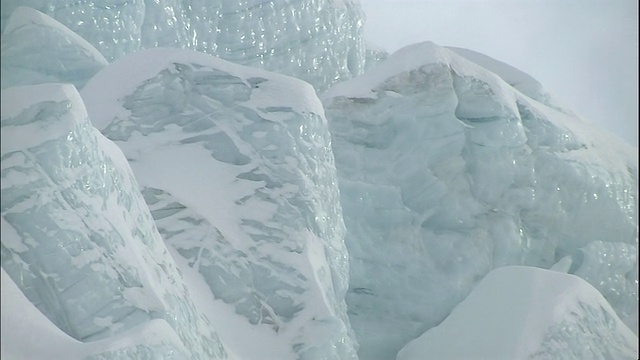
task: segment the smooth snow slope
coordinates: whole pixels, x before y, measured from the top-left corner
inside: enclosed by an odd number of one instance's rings
[[[293,78],[233,64],[205,54],[186,50],[158,48],[143,51],[118,60],[96,75],[81,92],[95,126],[123,149],[143,189],[143,193],[164,239],[200,273],[213,296],[233,306],[246,322],[271,331],[275,342],[299,359],[355,358],[356,343],[346,313],[345,297],[348,275],[347,253],[344,243],[344,230],[329,134],[321,103],[310,85]],[[259,341],[246,340],[255,344],[251,352],[260,354]],[[234,349],[240,355],[248,350]]]
[[[586,282],[575,276],[531,267],[507,266],[492,271],[478,284],[467,298],[461,302],[443,322],[407,344],[398,354],[397,360],[453,359],[484,360],[508,359],[512,360],[537,359],[606,359],[611,360],[638,359],[638,337],[624,325],[611,307],[598,291]]]
[[[360,344],[361,359],[392,359],[405,342],[441,322],[491,269],[505,265],[530,265],[548,268],[568,255],[569,271],[582,277],[601,291],[623,320],[633,327],[638,305],[637,261],[637,155],[631,147],[566,113],[534,100],[503,80],[525,79],[523,91],[537,97],[545,92],[533,88],[524,75],[483,58],[484,64],[497,70],[501,77],[443,47],[423,42],[400,50],[362,76],[337,85],[322,95],[333,141],[350,257],[350,289],[347,296],[350,318]]]

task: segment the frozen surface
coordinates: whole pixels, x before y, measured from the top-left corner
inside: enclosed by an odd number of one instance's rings
[[[373,44],[367,42],[365,45],[365,54],[366,58],[365,63],[365,71],[369,70],[377,65],[387,58],[389,55],[387,51]]]
[[[108,64],[107,60],[88,42],[55,20],[31,8],[25,7],[17,7],[9,19],[2,35],[0,76],[2,88],[20,85],[31,85],[50,82],[72,83],[79,89],[98,71]]]
[[[42,84],[2,89],[1,207],[2,217],[2,267],[24,294],[51,323],[71,338],[84,342],[107,339],[112,341],[125,333],[133,335],[105,349],[107,358],[137,354],[151,358],[161,358],[173,353],[180,357],[187,348],[190,359],[224,359],[227,355],[211,324],[194,306],[182,278],[157,229],[128,164],[121,151],[91,125],[80,95],[72,85],[56,84]]]
[[[184,2],[172,0],[133,0],[121,1],[115,6],[111,1],[2,0],[2,30],[7,26],[7,18],[18,5],[33,7],[54,18],[87,40],[111,61],[138,50],[156,47],[174,47],[191,49],[211,54],[238,63],[276,71],[303,79],[320,89],[362,73],[365,65],[365,45],[362,36],[363,13],[358,2],[353,0],[277,0],[273,1],[259,0],[242,1],[226,0]]]
[[[638,337],[624,325],[615,312],[599,292],[585,281],[575,276],[532,267],[506,266],[492,271],[482,280],[466,299],[461,302],[443,322],[407,344],[398,354],[397,360],[448,359],[513,359],[602,359],[617,360],[638,358]]]
[[[584,278],[602,292],[624,322],[637,329],[638,288],[637,259],[637,152],[619,140],[595,129],[566,112],[558,111],[523,94],[505,81],[531,80],[484,58],[484,66],[496,68],[501,77],[443,47],[423,42],[400,50],[362,76],[337,85],[323,95],[336,160],[350,256],[350,287],[347,297],[350,319],[360,343],[361,359],[392,359],[405,342],[441,322],[492,268],[507,265],[528,265],[548,268],[567,256],[565,263],[571,262],[568,271]],[[544,93],[537,89],[532,96]]]
[[[190,354],[187,349],[179,345],[181,341],[171,326],[165,321],[161,319],[156,319],[135,327],[116,336],[92,342],[83,343],[72,338],[63,332],[37,309],[2,269],[2,310],[1,314],[2,320],[1,328],[2,332],[1,355],[3,359],[84,359],[89,360],[124,359],[137,359],[190,358]],[[3,233],[1,240],[5,241],[12,236]],[[173,344],[166,344],[169,339]]]
[[[355,359],[357,348],[363,360],[394,359],[404,344],[421,335],[443,333],[448,342],[467,330],[451,312],[492,269],[506,265],[530,265],[575,275],[591,283],[605,298],[571,276],[559,274],[527,294],[509,293],[519,313],[557,306],[575,316],[542,317],[522,335],[535,343],[504,342],[486,350],[533,351],[534,356],[557,355],[558,344],[568,345],[567,356],[596,347],[621,356],[638,348],[615,315],[638,334],[637,150],[577,119],[560,105],[531,77],[510,66],[468,49],[445,49],[430,43],[417,44],[390,55],[361,39],[362,14],[357,2],[341,0],[179,2],[175,1],[72,2],[2,0],[2,93],[2,328],[2,357],[31,348],[58,358],[132,358]],[[227,62],[203,53],[158,47],[197,49],[241,63],[294,75],[312,83]],[[546,272],[513,270],[523,282],[546,279]],[[501,282],[515,281],[489,275],[490,292],[505,291]],[[315,92],[366,71],[366,75],[335,86],[318,99]],[[428,351],[417,339],[399,355]],[[577,328],[601,335],[596,338],[566,336]],[[5,305],[26,310],[23,324],[14,311],[5,317]],[[8,86],[62,81],[75,85],[50,84],[16,87]],[[58,20],[60,24],[43,14],[17,5],[31,5]],[[474,297],[470,298],[474,314],[483,315]],[[488,345],[502,333],[486,332]],[[548,290],[568,286],[563,296]],[[518,327],[515,316],[502,324]],[[88,43],[68,30],[80,32]]]
[[[121,147],[131,164],[162,236],[204,280],[213,296],[230,305],[254,327],[271,332],[280,349],[286,349],[298,359],[347,359],[355,357],[356,343],[347,317],[344,299],[348,278],[348,266],[343,223],[329,133],[322,106],[311,85],[292,78],[230,63],[205,54],[186,50],[159,48],[142,51],[116,61],[93,78],[81,92],[94,124]],[[246,339],[258,354],[261,341]]]
[[[448,49],[493,73],[497,75],[514,88],[530,98],[555,109],[562,112],[571,113],[569,110],[559,105],[558,101],[551,96],[542,86],[539,82],[529,75],[514,67],[485,55],[469,49],[452,47],[445,47]]]
[[[4,359],[44,359],[50,357],[54,354],[67,359],[79,359],[87,355],[82,351],[82,344],[63,332],[46,318],[25,296],[2,268],[1,275],[2,292],[0,292],[2,308],[0,314],[2,339],[0,356]],[[3,244],[7,241],[20,241],[6,234],[10,227],[2,217],[2,238]],[[28,348],[25,344],[29,344]]]

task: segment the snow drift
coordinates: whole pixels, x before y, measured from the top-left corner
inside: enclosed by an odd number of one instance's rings
[[[532,267],[506,266],[492,271],[483,279],[465,300],[458,304],[447,319],[418,338],[408,343],[398,354],[397,360],[424,359],[632,359],[636,359],[638,351],[637,337],[622,323],[612,308],[597,290],[578,277]]]

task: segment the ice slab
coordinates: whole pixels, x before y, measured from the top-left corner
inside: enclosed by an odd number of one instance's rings
[[[196,50],[217,56],[237,63],[282,73],[308,81],[321,91],[338,82],[360,74],[364,71],[366,59],[362,28],[364,17],[359,2],[352,0],[304,0],[292,2],[287,0],[263,1],[233,1],[227,0],[182,2],[173,0],[146,1],[142,0],[123,1],[116,6],[106,0],[89,2],[79,1],[29,0],[23,1],[7,0],[2,3],[2,30],[7,26],[7,17],[19,5],[32,7],[52,17],[94,45],[110,62],[138,50],[159,47],[170,47]]]
[[[498,65],[499,75],[433,43],[421,43],[401,49],[360,77],[336,85],[322,95],[333,141],[350,257],[350,288],[347,297],[351,321],[360,343],[360,358],[391,359],[405,342],[441,322],[451,310],[493,268],[506,265],[529,265],[548,268],[569,254],[575,258],[570,272],[582,275],[604,295],[623,320],[632,326],[638,303],[637,268],[637,152],[619,140],[596,129],[572,115],[541,103],[506,83],[523,74],[508,75]]]
[[[275,338],[301,359],[354,358],[356,345],[346,313],[344,298],[347,287],[348,267],[343,224],[330,139],[322,105],[309,84],[289,77],[233,64],[206,54],[177,49],[158,48],[145,50],[116,61],[95,76],[81,92],[96,127],[121,147],[131,164],[163,237],[204,279],[213,295],[231,305],[249,323],[277,334]]]
[[[22,6],[15,9],[8,20],[2,36],[1,77],[2,88],[21,85],[32,85],[51,82],[71,83],[79,89],[83,87],[87,80],[109,63],[92,45],[60,23],[36,10]]]
[[[542,85],[530,75],[510,65],[478,52],[469,49],[453,47],[445,47],[448,49],[493,73],[501,77],[506,82],[514,88],[530,98],[564,113],[573,114],[565,107],[560,105],[559,101],[552,96]]]
[[[174,262],[161,238],[128,164],[121,151],[91,125],[81,98],[74,86],[69,84],[42,84],[2,89],[2,144],[1,155],[2,267],[29,300],[57,327],[72,338],[83,342],[114,338],[135,328],[159,329],[153,323],[161,322],[165,325],[157,342],[141,343],[127,342],[127,337],[118,343],[134,347],[122,353],[143,353],[153,357],[169,352],[187,348],[192,359],[224,359],[226,353],[210,323],[195,308]]]
[[[579,277],[532,267],[508,266],[492,270],[452,312],[443,322],[407,344],[398,354],[397,360],[440,359],[596,359],[638,359],[638,337],[622,322],[602,295],[593,287]]]
[[[80,359],[86,355],[82,348],[82,344],[63,332],[46,318],[24,295],[5,271],[1,268],[1,275],[2,291],[0,292],[2,304],[1,321],[1,357],[7,359],[49,358],[53,356],[69,359],[73,358]],[[2,218],[2,242],[11,241],[6,233],[10,229],[5,224],[4,218]],[[28,348],[25,344],[29,344]]]

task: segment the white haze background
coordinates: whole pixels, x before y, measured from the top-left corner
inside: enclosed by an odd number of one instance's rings
[[[513,66],[531,75],[568,108],[575,112],[583,119],[620,136],[633,146],[638,146],[638,1],[630,0],[361,0],[366,19],[365,26],[365,39],[391,53],[407,45],[428,40],[444,46],[462,47],[483,53]]]

